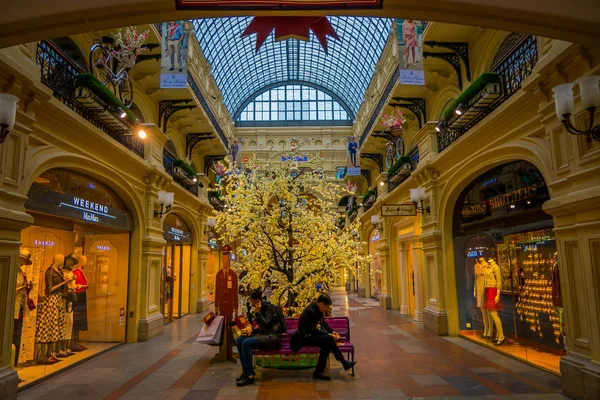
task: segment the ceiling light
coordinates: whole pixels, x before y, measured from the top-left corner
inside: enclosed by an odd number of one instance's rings
[[[139,138],[144,139],[148,138],[147,137],[147,135],[144,129],[140,128],[139,129],[137,133],[139,137]]]
[[[120,107],[118,107],[118,110],[119,116],[122,120],[123,119],[127,116],[127,113]]]
[[[462,115],[464,112],[465,108],[463,104],[461,102],[455,110],[455,113],[458,115]]]

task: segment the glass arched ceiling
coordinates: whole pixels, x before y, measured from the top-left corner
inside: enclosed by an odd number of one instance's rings
[[[341,40],[336,40],[328,37],[328,54],[326,54],[312,32],[309,43],[292,39],[276,42],[272,32],[258,52],[255,51],[256,35],[241,37],[242,33],[251,21],[252,17],[228,17],[220,18],[199,19],[194,21],[195,30],[202,50],[209,63],[216,82],[223,94],[225,104],[232,116],[238,115],[245,102],[262,89],[276,84],[291,83],[300,84],[305,83],[319,86],[333,93],[356,115],[389,35],[393,20],[367,17],[327,17]]]

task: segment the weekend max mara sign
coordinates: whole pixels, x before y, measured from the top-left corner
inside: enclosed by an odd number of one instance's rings
[[[81,197],[55,191],[49,188],[39,185],[34,184],[29,191],[26,203],[26,208],[43,213],[64,217],[83,222],[100,225],[131,231],[132,227],[131,216],[127,211]]]

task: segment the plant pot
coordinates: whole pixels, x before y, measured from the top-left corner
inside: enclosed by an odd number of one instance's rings
[[[393,136],[397,137],[401,136],[404,132],[402,126],[395,126],[390,128],[390,131]]]

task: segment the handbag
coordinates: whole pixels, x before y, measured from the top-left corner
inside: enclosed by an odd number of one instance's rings
[[[36,309],[36,305],[32,298],[27,297],[26,301],[27,303],[27,305],[30,311],[32,311]]]
[[[224,316],[216,316],[213,322],[209,325],[204,325],[200,332],[198,337],[196,341],[200,343],[209,345],[214,346],[221,346],[223,333],[224,320]]]
[[[215,318],[215,315],[213,311],[210,311],[205,317],[204,315],[203,322],[209,327],[214,320]]]
[[[245,328],[240,329],[237,325],[233,325],[232,328],[232,333],[234,340],[241,336],[245,336],[249,337],[252,333],[252,327],[249,323]],[[246,335],[242,334],[246,333]]]

